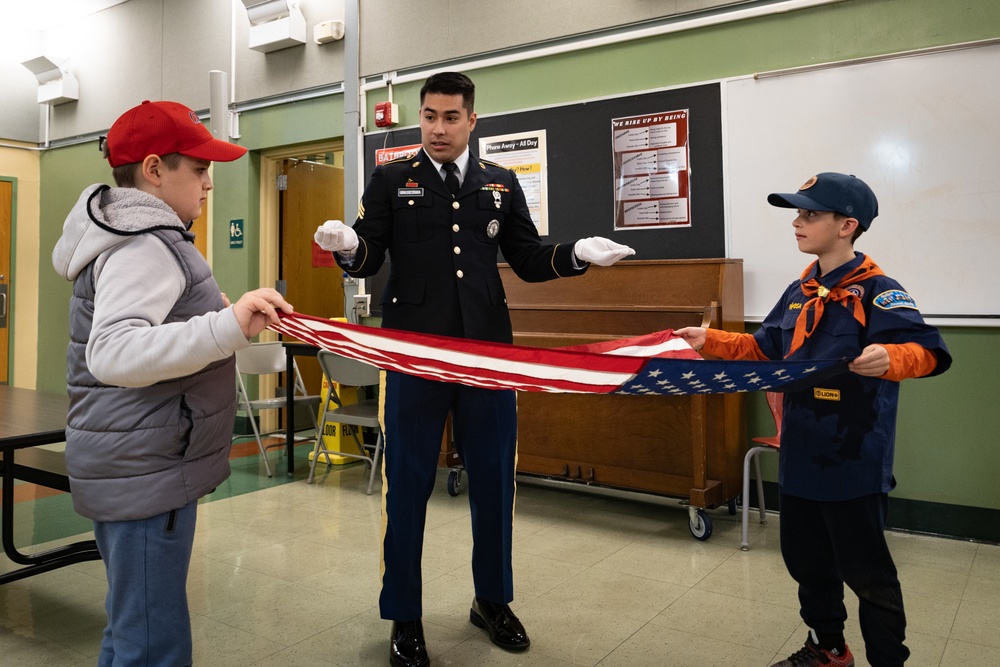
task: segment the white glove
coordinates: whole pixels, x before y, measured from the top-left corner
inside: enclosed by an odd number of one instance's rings
[[[322,249],[333,252],[350,253],[356,250],[358,246],[358,237],[353,228],[338,220],[328,220],[323,225],[319,226],[314,234],[314,240]]]
[[[577,241],[574,247],[574,253],[581,262],[586,262],[602,266],[609,266],[624,258],[635,254],[635,250],[628,246],[617,243],[603,237],[589,237]]]

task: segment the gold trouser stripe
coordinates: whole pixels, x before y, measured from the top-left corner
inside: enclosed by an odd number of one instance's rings
[[[386,475],[386,462],[388,436],[385,427],[386,372],[381,369],[379,383],[379,420],[383,438],[382,467],[381,471],[382,483],[381,514],[380,568],[380,591],[381,583],[384,578],[385,570],[384,547],[387,528],[387,518],[386,503],[388,488],[388,483]]]

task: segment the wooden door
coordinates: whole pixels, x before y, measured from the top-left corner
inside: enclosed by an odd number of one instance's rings
[[[208,205],[206,204],[202,209],[201,213],[198,218],[193,221],[189,230],[191,233],[195,234],[194,245],[205,258],[208,258],[207,246],[208,234],[207,220],[208,216]]]
[[[11,258],[14,252],[11,246],[12,236],[12,200],[13,184],[9,181],[0,181],[0,385],[9,384],[9,335],[12,310],[11,305],[10,272]]]
[[[344,296],[342,282],[342,270],[333,263],[329,253],[317,252],[313,237],[316,227],[329,219],[339,219],[344,209],[344,176],[342,168],[321,163],[299,160],[285,160],[284,171],[287,177],[287,189],[282,192],[281,201],[279,277],[286,282],[287,299],[298,312],[321,317],[344,317]],[[313,358],[301,357],[297,361],[308,393],[320,394],[322,374],[317,361]]]

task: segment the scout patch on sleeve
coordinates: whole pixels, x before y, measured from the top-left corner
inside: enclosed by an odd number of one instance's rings
[[[905,308],[916,309],[917,307],[914,299],[907,293],[901,290],[894,290],[885,291],[877,295],[873,300],[874,305],[883,310],[888,310],[898,308]]]

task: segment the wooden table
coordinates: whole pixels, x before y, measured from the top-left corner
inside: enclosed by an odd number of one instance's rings
[[[65,395],[10,387],[0,385],[0,453],[2,457],[2,511],[0,515],[3,550],[9,559],[25,567],[0,575],[0,584],[6,583],[75,563],[101,559],[95,540],[87,540],[32,554],[21,553],[14,543],[14,479],[21,479],[63,490],[68,490],[68,480],[60,473],[35,467],[27,450],[38,445],[64,442],[69,398]],[[25,450],[21,455],[16,456],[18,450]]]

